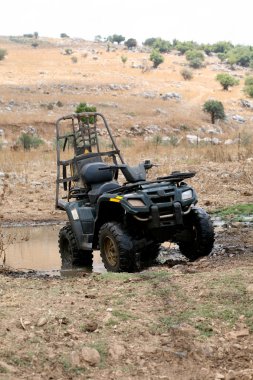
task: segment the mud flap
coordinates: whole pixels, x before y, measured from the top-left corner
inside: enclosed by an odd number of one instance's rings
[[[175,218],[177,226],[178,225],[183,225],[183,220],[181,204],[178,202],[174,202],[173,206],[174,210]]]

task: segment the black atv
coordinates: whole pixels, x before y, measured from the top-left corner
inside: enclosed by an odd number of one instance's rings
[[[57,170],[56,193],[56,207],[66,211],[69,221],[59,232],[59,247],[63,268],[92,264],[92,251],[99,248],[105,268],[109,271],[120,272],[124,271],[129,272],[137,270],[141,263],[154,261],[159,254],[161,242],[169,241],[178,244],[180,251],[191,261],[210,254],[212,250],[214,241],[214,233],[212,224],[208,215],[203,209],[196,207],[197,197],[194,189],[185,183],[185,179],[193,177],[196,173],[190,172],[186,173],[174,172],[164,177],[159,177],[154,180],[146,180],[146,172],[154,166],[150,161],[146,161],[136,166],[130,166],[125,163],[103,114],[95,113],[73,114],[59,119],[56,124],[57,142]]]

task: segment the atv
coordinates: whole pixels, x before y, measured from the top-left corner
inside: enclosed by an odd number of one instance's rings
[[[169,175],[151,180],[147,180],[146,173],[155,165],[147,160],[135,166],[130,166],[126,164],[117,146],[111,131],[105,118],[101,113],[92,112],[70,114],[57,120],[56,126],[57,158],[56,208],[66,211],[69,222],[59,231],[59,248],[63,268],[67,268],[92,264],[93,250],[99,249],[104,266],[108,271],[119,272],[131,272],[140,269],[140,264],[154,261],[159,255],[161,244],[167,240],[177,244],[182,254],[192,261],[211,253],[214,242],[214,233],[212,224],[208,215],[203,209],[196,207],[197,201],[197,196],[193,188],[184,181],[194,176],[195,172],[173,172]]]

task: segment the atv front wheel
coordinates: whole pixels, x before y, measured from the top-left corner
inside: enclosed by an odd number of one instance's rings
[[[153,262],[156,260],[160,253],[161,244],[153,242],[141,251],[141,261],[146,262]]]
[[[121,224],[116,222],[108,222],[103,225],[100,230],[99,235],[99,243],[101,255],[102,260],[106,269],[112,272],[132,272],[135,267],[135,256],[133,240],[129,233],[125,230]]]
[[[203,209],[199,208],[193,208],[191,212],[187,217],[186,224],[189,237],[186,241],[178,242],[179,248],[182,254],[192,261],[193,261],[201,257],[206,256],[210,254],[213,248],[214,240],[214,231],[212,223],[209,216]]]
[[[62,269],[68,269],[74,267],[92,266],[92,260],[93,259],[92,250],[83,251],[85,250],[79,250],[77,246],[75,237],[72,230],[71,226],[68,224],[62,228],[59,232],[59,250],[61,258],[62,265]]]

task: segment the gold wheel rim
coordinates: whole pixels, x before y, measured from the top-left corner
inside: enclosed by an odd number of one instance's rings
[[[117,247],[113,239],[108,236],[107,236],[104,241],[104,250],[106,258],[110,266],[114,267],[117,265],[118,261],[118,252]]]

